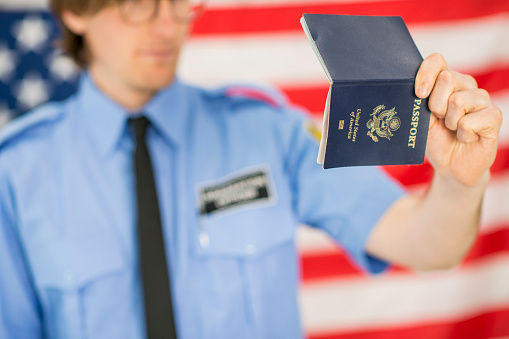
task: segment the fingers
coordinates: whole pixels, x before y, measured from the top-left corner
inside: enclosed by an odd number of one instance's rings
[[[429,96],[434,86],[436,80],[439,74],[443,71],[448,69],[447,64],[443,56],[437,53],[434,53],[427,57],[421,64],[416,76],[415,87],[415,95],[421,98],[425,98]]]
[[[490,105],[481,110],[464,116],[458,121],[457,137],[458,141],[465,143],[470,143],[479,140],[479,136],[485,139],[490,139],[496,142],[502,120],[502,112],[494,105]]]
[[[448,107],[450,96],[455,92],[465,90],[476,89],[478,85],[472,76],[463,74],[449,70],[446,62],[442,55],[435,53],[425,59],[422,63],[417,74],[415,84],[415,93],[418,97],[423,98],[429,97],[428,105],[431,111],[439,118],[444,118],[448,111]]]
[[[487,91],[483,89],[476,89],[463,90],[454,92],[447,97],[438,99],[430,97],[430,102],[429,106],[431,111],[439,118],[445,118],[445,124],[448,129],[453,130],[458,130],[458,121],[467,114],[481,110],[491,105],[491,100]]]
[[[458,141],[466,143],[477,141],[479,137],[488,138],[497,138],[502,118],[500,110],[492,104],[488,91],[477,88],[477,82],[472,76],[459,73],[448,69],[445,59],[439,54],[435,53],[426,58],[422,63],[417,74],[415,84],[415,94],[421,98],[429,97],[428,105],[432,113],[439,119],[444,119],[445,126],[449,129],[457,132]]]
[[[472,90],[477,88],[477,84],[474,78],[468,75],[465,75],[454,71],[444,70],[439,73],[435,81],[433,89],[429,97],[428,105],[431,111],[440,118],[445,118],[449,108],[449,103],[452,103],[455,107],[455,102],[461,106],[462,96],[450,98],[457,92],[467,90]],[[474,94],[473,92],[468,94]]]

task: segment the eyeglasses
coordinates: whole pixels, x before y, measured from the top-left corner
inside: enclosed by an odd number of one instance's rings
[[[159,10],[160,0],[124,0],[119,3],[120,10],[123,17],[127,22],[136,24],[148,22],[156,18]],[[172,7],[172,12],[175,20],[181,22],[186,22],[194,20],[203,13],[206,0],[169,0]]]

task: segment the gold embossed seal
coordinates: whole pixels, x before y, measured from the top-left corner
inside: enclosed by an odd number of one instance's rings
[[[366,124],[369,130],[366,135],[370,136],[373,140],[373,141],[378,142],[379,140],[377,136],[386,138],[390,140],[390,137],[394,135],[392,132],[398,130],[401,124],[401,120],[395,116],[396,114],[395,107],[389,110],[385,110],[385,105],[379,105],[373,110],[372,117]]]

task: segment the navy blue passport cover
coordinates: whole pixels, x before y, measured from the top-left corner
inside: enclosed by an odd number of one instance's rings
[[[326,105],[318,161],[325,168],[352,166],[375,165],[421,164],[424,160],[430,114],[426,99],[421,100],[414,95],[415,76],[423,59],[414,43],[402,18],[396,17],[304,14],[301,20],[304,30],[331,83]]]

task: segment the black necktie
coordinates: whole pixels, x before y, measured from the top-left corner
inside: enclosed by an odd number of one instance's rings
[[[138,221],[138,241],[144,298],[147,339],[172,339],[176,337],[169,278],[157,196],[150,157],[145,139],[147,128],[150,124],[147,118],[141,117],[128,120],[133,127],[136,139],[136,148],[134,157],[136,177]]]

